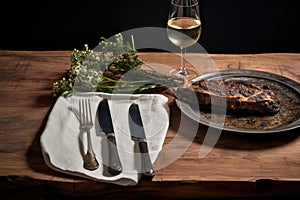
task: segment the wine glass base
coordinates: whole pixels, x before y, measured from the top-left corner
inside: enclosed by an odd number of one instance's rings
[[[184,68],[183,68],[179,70],[178,73],[179,74],[183,76],[189,76],[190,75],[188,71]]]
[[[196,77],[197,77],[197,73],[195,71],[191,70],[189,70],[181,68],[181,69],[178,70],[174,69],[169,72],[170,74],[170,75],[182,77],[188,79],[192,79]]]
[[[170,71],[169,74],[175,76],[185,77],[189,76],[189,73],[185,70],[180,70],[182,69],[178,70],[174,69]]]

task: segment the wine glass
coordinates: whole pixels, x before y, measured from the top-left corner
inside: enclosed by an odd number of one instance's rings
[[[174,73],[185,77],[190,75],[190,71],[185,68],[185,60],[186,48],[196,43],[200,37],[201,31],[201,23],[199,13],[199,6],[197,0],[172,0],[171,3],[168,17],[167,28],[167,33],[168,37],[173,44],[180,47],[181,55],[181,64],[179,70],[173,70],[169,73]]]

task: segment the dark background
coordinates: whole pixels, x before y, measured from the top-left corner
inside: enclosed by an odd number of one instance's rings
[[[70,50],[82,48],[85,43],[92,48],[96,46],[102,36],[108,38],[120,32],[139,27],[165,27],[166,23],[170,0],[132,0],[114,1],[107,0],[87,1],[74,2],[58,1],[38,1],[34,3],[23,1],[16,3],[15,1],[3,2],[0,8],[1,26],[0,49],[13,50]],[[300,0],[199,0],[200,14],[203,29],[199,42],[209,53],[245,53],[300,52],[299,26],[300,22]]]

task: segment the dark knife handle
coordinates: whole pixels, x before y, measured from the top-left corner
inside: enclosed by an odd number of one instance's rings
[[[144,178],[148,180],[152,180],[152,179],[155,175],[154,169],[151,161],[150,158],[148,150],[148,146],[146,141],[139,141],[139,147],[141,155],[142,167],[142,174]]]
[[[117,175],[121,173],[123,168],[120,160],[117,148],[115,136],[112,134],[107,136],[108,142],[109,155],[108,160],[108,171],[113,175]]]

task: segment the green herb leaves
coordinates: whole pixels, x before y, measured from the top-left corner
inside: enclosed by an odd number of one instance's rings
[[[89,49],[88,45],[85,45],[83,50],[79,50],[75,49],[70,56],[71,63],[71,67],[64,78],[53,83],[53,90],[54,96],[67,96],[75,92],[95,92],[118,93],[127,93],[131,94],[142,93],[149,93],[158,92],[166,89],[169,87],[177,87],[183,84],[184,80],[179,77],[169,76],[158,73],[145,63],[138,57],[137,52],[134,48],[134,45],[124,44],[121,33],[115,36],[115,41],[109,41],[103,38],[102,38],[97,47],[93,50]],[[149,70],[143,69],[142,70],[141,65],[148,66]]]

